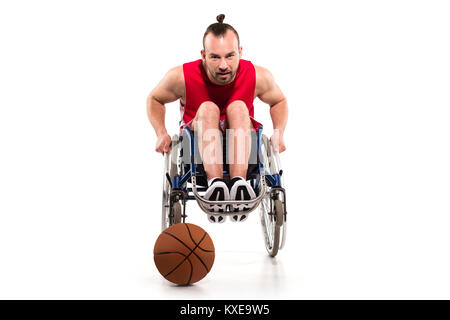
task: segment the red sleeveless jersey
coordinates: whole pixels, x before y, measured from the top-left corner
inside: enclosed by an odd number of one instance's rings
[[[208,77],[202,63],[201,59],[183,64],[183,68],[185,85],[185,105],[180,102],[180,109],[182,118],[181,123],[181,128],[193,120],[200,105],[206,101],[213,101],[220,109],[220,121],[226,119],[226,109],[229,104],[234,101],[239,100],[243,101],[246,105],[255,128],[261,124],[253,120],[254,112],[254,108],[253,104],[256,79],[256,74],[254,66],[250,61],[241,59],[240,60],[237,72],[234,79],[231,83],[224,85],[218,85],[211,82]]]

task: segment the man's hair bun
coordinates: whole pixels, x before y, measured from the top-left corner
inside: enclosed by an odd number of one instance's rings
[[[231,30],[235,35],[237,39],[238,43],[238,47],[240,47],[240,43],[239,36],[236,30],[230,25],[226,23],[223,23],[225,16],[224,14],[220,14],[216,17],[217,21],[218,22],[212,23],[214,24],[209,25],[204,34],[203,39],[203,47],[205,50],[205,39],[208,34],[211,33],[216,37],[224,37],[228,30]]]
[[[223,14],[221,14],[216,17],[218,18],[216,18],[219,23],[223,23],[223,21],[225,17],[225,15]]]

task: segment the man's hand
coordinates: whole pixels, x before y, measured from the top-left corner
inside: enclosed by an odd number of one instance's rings
[[[155,151],[163,154],[165,153],[169,153],[171,149],[171,145],[172,141],[170,136],[166,133],[165,134],[159,135],[157,138]]]
[[[277,152],[281,153],[286,150],[286,147],[284,141],[283,135],[278,132],[280,131],[275,131],[275,132],[271,137],[270,139],[271,141],[275,152]]]

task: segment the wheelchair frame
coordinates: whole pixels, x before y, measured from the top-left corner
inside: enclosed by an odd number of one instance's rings
[[[265,245],[270,256],[275,256],[284,245],[286,236],[286,193],[284,188],[278,153],[274,152],[271,142],[262,132],[262,125],[257,129],[257,167],[251,172],[252,180],[252,186],[257,194],[257,198],[247,201],[212,201],[204,199],[200,192],[204,192],[208,188],[197,186],[197,179],[202,173],[197,169],[194,159],[195,152],[194,135],[190,128],[185,127],[182,132],[182,136],[174,135],[172,139],[172,147],[170,153],[165,153],[165,165],[163,187],[162,222],[162,230],[175,223],[185,222],[186,216],[186,203],[190,200],[196,200],[201,210],[207,214],[217,216],[226,216],[237,215],[232,210],[232,204],[251,204],[252,208],[244,213],[249,214],[259,207],[260,211],[260,217]],[[183,162],[181,155],[181,146],[184,135],[189,139],[188,155],[189,163]],[[226,211],[221,213],[209,211],[205,205],[226,205]],[[224,176],[228,175],[228,171],[224,171]],[[189,171],[184,169],[189,166]]]

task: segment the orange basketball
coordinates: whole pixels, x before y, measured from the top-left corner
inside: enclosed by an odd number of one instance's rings
[[[197,282],[206,276],[211,269],[214,262],[215,254],[213,242],[207,232],[200,227],[196,225],[188,223],[179,223],[169,227],[161,233],[156,241],[154,248],[154,261],[157,268],[163,277],[172,282],[179,285],[188,285]]]

